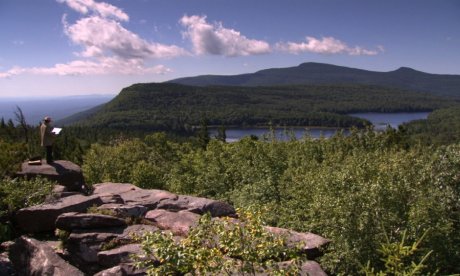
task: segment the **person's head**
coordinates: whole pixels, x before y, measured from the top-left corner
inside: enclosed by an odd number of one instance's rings
[[[50,123],[52,121],[51,117],[47,116],[46,117],[45,116],[43,120],[44,122],[45,123]]]

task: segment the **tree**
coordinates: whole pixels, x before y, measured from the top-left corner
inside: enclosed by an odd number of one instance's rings
[[[28,126],[24,115],[22,109],[18,106],[16,106],[16,111],[14,111],[15,116],[16,120],[23,131],[24,135],[25,142],[28,143],[29,139],[28,130]]]

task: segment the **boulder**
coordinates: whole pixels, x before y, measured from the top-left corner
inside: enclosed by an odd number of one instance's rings
[[[101,228],[122,226],[126,226],[126,223],[124,219],[106,215],[93,213],[79,213],[73,212],[71,213],[65,213],[60,215],[56,220],[56,227],[67,231],[71,231],[77,229],[96,229]]]
[[[327,275],[323,270],[319,264],[317,262],[308,260],[303,263],[301,267],[301,275],[316,276],[327,276]]]
[[[8,256],[6,253],[6,252],[0,254],[0,275],[7,276],[11,276],[16,275],[16,273],[13,267],[13,265]]]
[[[129,263],[123,263],[119,265],[99,272],[93,276],[142,276],[147,275],[146,270],[144,269],[136,269],[134,265]]]
[[[284,236],[286,239],[287,245],[293,247],[297,247],[300,243],[300,250],[307,254],[308,259],[313,259],[321,255],[322,255],[321,250],[328,245],[330,241],[318,235],[311,233],[307,233],[309,232],[303,233],[294,231],[282,228],[274,227],[265,227],[267,231],[268,231],[274,234]]]
[[[97,209],[102,211],[107,210],[114,213],[116,216],[121,217],[143,217],[146,212],[148,211],[147,207],[141,205],[123,204],[104,204],[100,206]]]
[[[97,256],[99,264],[103,267],[107,267],[107,268],[115,266],[121,263],[128,263],[133,261],[131,257],[132,254],[139,255],[143,252],[140,244],[128,244],[120,247],[109,250],[98,252]]]
[[[179,195],[176,200],[165,200],[160,202],[157,207],[159,209],[164,209],[172,211],[186,210],[195,213],[202,215],[208,212],[210,213],[212,217],[231,216],[235,216],[235,209],[230,205],[224,202],[205,198],[190,196]]]
[[[87,188],[85,184],[81,168],[77,165],[69,161],[65,160],[58,160],[50,164],[45,163],[47,162],[42,161],[41,165],[32,165],[28,162],[24,162],[21,167],[21,171],[16,174],[19,176],[23,176],[27,178],[31,178],[39,176],[43,177],[52,181],[56,182],[60,185],[64,186],[70,191],[82,192],[86,192]]]
[[[79,276],[84,276],[84,273],[79,270],[65,261],[54,252],[54,250],[45,243],[23,236],[16,240],[14,244],[10,248],[9,254],[18,275],[43,275],[66,276],[72,275]]]
[[[98,196],[92,196],[74,195],[68,197],[62,198],[52,203],[44,204],[21,209],[15,214],[15,221],[19,229],[25,232],[30,233],[52,231],[55,229],[55,222],[58,216],[64,213],[73,212],[85,212],[90,207],[94,205],[98,206],[103,203]]]
[[[66,247],[70,261],[76,266],[86,273],[93,274],[100,270],[101,268],[98,263],[97,253],[103,250],[101,249],[124,232],[124,228],[120,227],[114,228],[94,229],[90,231],[82,229],[77,229],[70,234],[66,242]]]
[[[178,235],[187,235],[191,227],[198,225],[200,215],[187,211],[171,212],[166,210],[158,209],[147,212],[145,219],[152,221],[158,228],[165,230],[170,230],[173,234]]]

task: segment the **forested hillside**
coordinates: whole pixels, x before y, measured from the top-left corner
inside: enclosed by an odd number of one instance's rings
[[[163,133],[153,133],[134,138],[137,134],[128,130],[117,132],[100,127],[67,127],[56,142],[56,159],[66,159],[81,164],[88,185],[101,182],[129,182],[143,188],[165,189],[175,193],[197,195],[226,201],[237,207],[246,208],[252,206],[266,210],[262,219],[270,225],[317,233],[331,240],[331,245],[321,259],[321,265],[331,274],[357,275],[362,274],[374,275],[379,272],[395,273],[387,267],[390,261],[400,273],[416,270],[420,276],[431,273],[450,274],[460,273],[459,206],[460,137],[454,135],[443,141],[448,146],[420,143],[417,136],[411,136],[406,128],[378,133],[368,130],[355,130],[348,136],[339,134],[329,139],[313,139],[306,137],[302,140],[280,141],[275,140],[259,141],[249,138],[231,144],[204,136],[195,138],[175,140]],[[41,154],[36,126],[24,126],[2,121],[0,125],[1,172],[0,189],[0,240],[12,239],[18,235],[11,217],[20,208],[42,202],[51,191],[52,183],[42,180],[12,179],[20,163],[29,157]],[[444,122],[456,109],[434,112],[435,118]],[[457,128],[459,124],[452,124],[450,128]],[[445,128],[434,130],[442,132]]]
[[[434,95],[447,96],[460,99],[460,76],[456,75],[451,75],[431,74],[418,71],[406,67],[402,67],[394,71],[384,72],[376,72],[327,64],[315,63],[311,62],[301,64],[295,67],[266,69],[253,73],[229,76],[208,75],[182,78],[168,81],[174,83],[178,83],[187,85],[204,86],[226,85],[235,86],[264,86],[281,85],[304,84],[331,84],[376,85],[418,91],[428,92]]]
[[[453,106],[455,107],[437,110],[431,113],[426,120],[419,120],[408,123],[403,126],[414,141],[420,141],[428,145],[439,144],[447,144],[460,139],[460,106]]]
[[[426,94],[374,86],[314,85],[257,87],[235,87],[229,86],[207,87],[199,87],[160,83],[150,83],[148,84],[136,84],[123,89],[117,97],[105,105],[92,110],[85,114],[80,113],[75,118],[69,118],[64,122],[87,126],[102,126],[117,129],[164,130],[189,130],[206,120],[209,125],[241,126],[276,125],[305,126],[347,127],[355,126],[362,127],[368,123],[364,120],[344,115],[353,112],[364,112],[429,111],[454,104],[450,101]]]

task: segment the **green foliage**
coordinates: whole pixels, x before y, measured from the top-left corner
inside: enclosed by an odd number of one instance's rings
[[[12,179],[6,178],[0,180],[0,216],[13,212],[19,209],[39,204],[43,202],[47,196],[50,196],[55,183],[45,179],[37,177],[30,180],[19,178]]]
[[[21,143],[12,143],[4,141],[0,138],[0,179],[7,176],[11,176],[15,173],[20,170],[20,165],[27,157],[27,148],[25,144]]]
[[[67,245],[68,239],[71,233],[71,232],[64,230],[60,229],[56,229],[55,232],[55,236],[59,239],[61,248],[65,248]]]
[[[96,144],[85,157],[84,171],[87,178],[95,183],[104,181],[131,182],[146,188],[152,187],[166,189],[176,193],[187,194],[220,199],[241,207],[252,205],[262,206],[271,210],[265,218],[270,225],[317,233],[333,241],[329,248],[330,252],[321,258],[321,264],[331,273],[357,274],[365,263],[377,264],[381,257],[377,249],[386,241],[385,232],[391,240],[399,239],[404,228],[407,243],[414,243],[427,229],[433,229],[425,238],[418,252],[422,254],[432,251],[425,272],[459,273],[460,253],[459,223],[460,197],[460,144],[439,148],[411,145],[404,131],[389,130],[383,133],[353,130],[349,136],[339,134],[329,139],[314,139],[308,138],[283,142],[272,138],[262,141],[247,138],[235,143],[225,143],[212,138],[206,148],[186,143],[181,144],[168,140],[164,134],[155,134],[144,139],[124,140],[108,145]]]
[[[348,113],[363,112],[425,111],[453,105],[451,101],[420,93],[376,86],[348,85],[299,85],[264,87],[252,87],[220,86],[198,87],[167,83],[150,83],[148,84],[136,84],[123,89],[118,96],[94,113],[89,114],[89,118],[76,122],[80,125],[122,130],[165,130],[186,133],[192,131],[193,127],[200,126],[203,118],[208,118],[208,125],[247,126],[267,125],[270,121],[275,125],[301,126],[362,127],[370,123],[365,120],[344,115]]]
[[[408,147],[402,134],[392,131],[382,133],[354,131],[349,137],[338,135],[329,139],[308,139],[285,142],[276,141],[262,142],[244,139],[236,143],[222,143],[213,139],[205,150],[197,149],[184,154],[172,169],[167,185],[171,191],[226,200],[239,207],[255,204],[271,208],[269,223],[279,226],[318,233],[332,240],[331,253],[325,255],[321,262],[331,273],[356,274],[360,267],[360,263],[373,262],[380,258],[376,249],[384,241],[383,230],[389,228],[391,238],[397,237],[402,229],[407,229],[407,241],[412,241],[427,229],[437,229],[426,236],[423,250],[433,250],[432,261],[428,265],[428,271],[439,269],[450,273],[459,271],[455,264],[460,262],[459,239],[457,234],[460,230],[459,215],[459,196],[460,146],[454,145],[436,150],[423,147]]]
[[[171,164],[177,160],[177,153],[183,151],[178,149],[180,145],[167,141],[165,133],[157,133],[145,137],[143,141],[139,139],[126,140],[126,139],[115,141],[110,145],[93,144],[84,157],[84,163],[82,167],[87,183],[91,184],[105,182],[129,182],[143,188],[150,188],[161,189],[164,185],[166,176],[169,172]]]
[[[420,142],[427,145],[445,145],[460,142],[460,106],[456,106],[450,108],[440,109],[431,113],[426,120],[419,120],[408,123],[403,126],[405,130],[411,137],[414,142]]]
[[[93,205],[87,209],[87,213],[99,214],[104,215],[112,216],[116,217],[117,215],[117,214],[114,210],[108,209],[98,209],[98,207],[97,205]]]
[[[5,241],[9,240],[12,238],[12,234],[11,227],[9,223],[10,222],[4,222],[6,223],[0,222],[0,243],[1,243]]]
[[[419,250],[422,241],[427,232],[417,241],[410,245],[406,245],[406,231],[404,231],[400,242],[390,242],[387,237],[386,243],[383,243],[378,251],[381,254],[385,269],[377,272],[375,268],[371,266],[369,261],[363,270],[366,275],[371,276],[377,276],[396,275],[400,276],[419,275],[427,275],[427,273],[422,271],[426,267],[424,264],[432,252],[431,251],[422,256],[418,262],[413,260]]]
[[[254,275],[261,272],[270,272],[270,275],[298,275],[298,262],[294,262],[289,266],[283,268],[277,267],[277,262],[299,257],[295,250],[287,248],[283,238],[269,233],[264,229],[260,212],[254,209],[249,209],[239,212],[240,222],[235,222],[228,218],[213,221],[209,215],[202,216],[198,226],[192,229],[185,239],[176,241],[171,234],[166,234],[159,232],[144,234],[140,239],[143,251],[143,256],[138,256],[137,266],[147,268],[148,275],[170,275],[190,273],[194,275],[218,274],[233,275],[237,273],[244,275]]]

